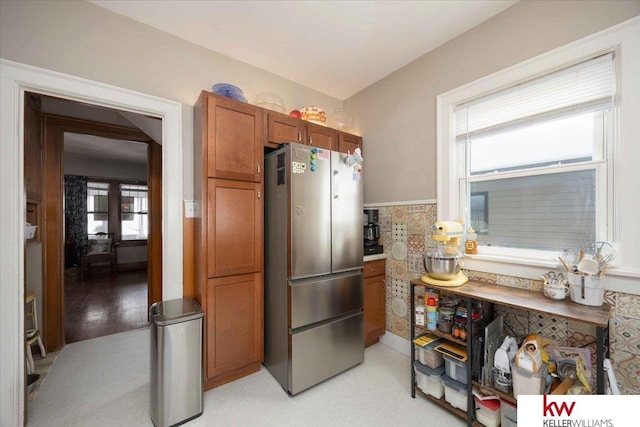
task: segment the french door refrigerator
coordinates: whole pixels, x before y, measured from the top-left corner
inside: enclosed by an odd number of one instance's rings
[[[265,350],[264,364],[289,395],[294,395],[364,361],[363,284],[362,268],[363,262],[362,192],[361,164],[350,161],[345,154],[294,143],[288,143],[265,157]]]

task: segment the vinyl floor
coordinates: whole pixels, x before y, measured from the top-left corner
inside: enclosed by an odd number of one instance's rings
[[[272,427],[380,427],[431,426],[462,427],[467,423],[419,395],[412,399],[410,391],[410,358],[379,342],[366,349],[364,363],[293,397],[289,397],[266,369],[205,392],[203,414],[183,425],[191,427],[204,426],[244,427],[249,426]],[[142,328],[67,345],[63,348],[29,410],[28,426],[64,427],[77,426],[152,426],[150,415],[150,328]],[[182,393],[170,395],[171,401],[183,399]]]

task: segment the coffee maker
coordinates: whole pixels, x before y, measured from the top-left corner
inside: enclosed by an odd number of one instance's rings
[[[378,223],[378,209],[365,208],[363,212],[363,225],[364,247],[364,255],[378,254],[383,253],[383,246],[379,245],[380,231]]]

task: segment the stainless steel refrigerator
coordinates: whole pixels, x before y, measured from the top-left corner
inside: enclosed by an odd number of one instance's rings
[[[265,348],[264,364],[289,395],[294,395],[364,361],[363,284],[363,248],[361,163],[345,154],[299,144],[289,143],[265,157]]]

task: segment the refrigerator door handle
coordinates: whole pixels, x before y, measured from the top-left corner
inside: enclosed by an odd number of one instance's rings
[[[339,181],[336,179],[335,179],[339,173],[339,171],[338,170],[334,170],[333,173],[334,179],[332,180],[333,184],[333,199],[338,199],[339,197]]]

